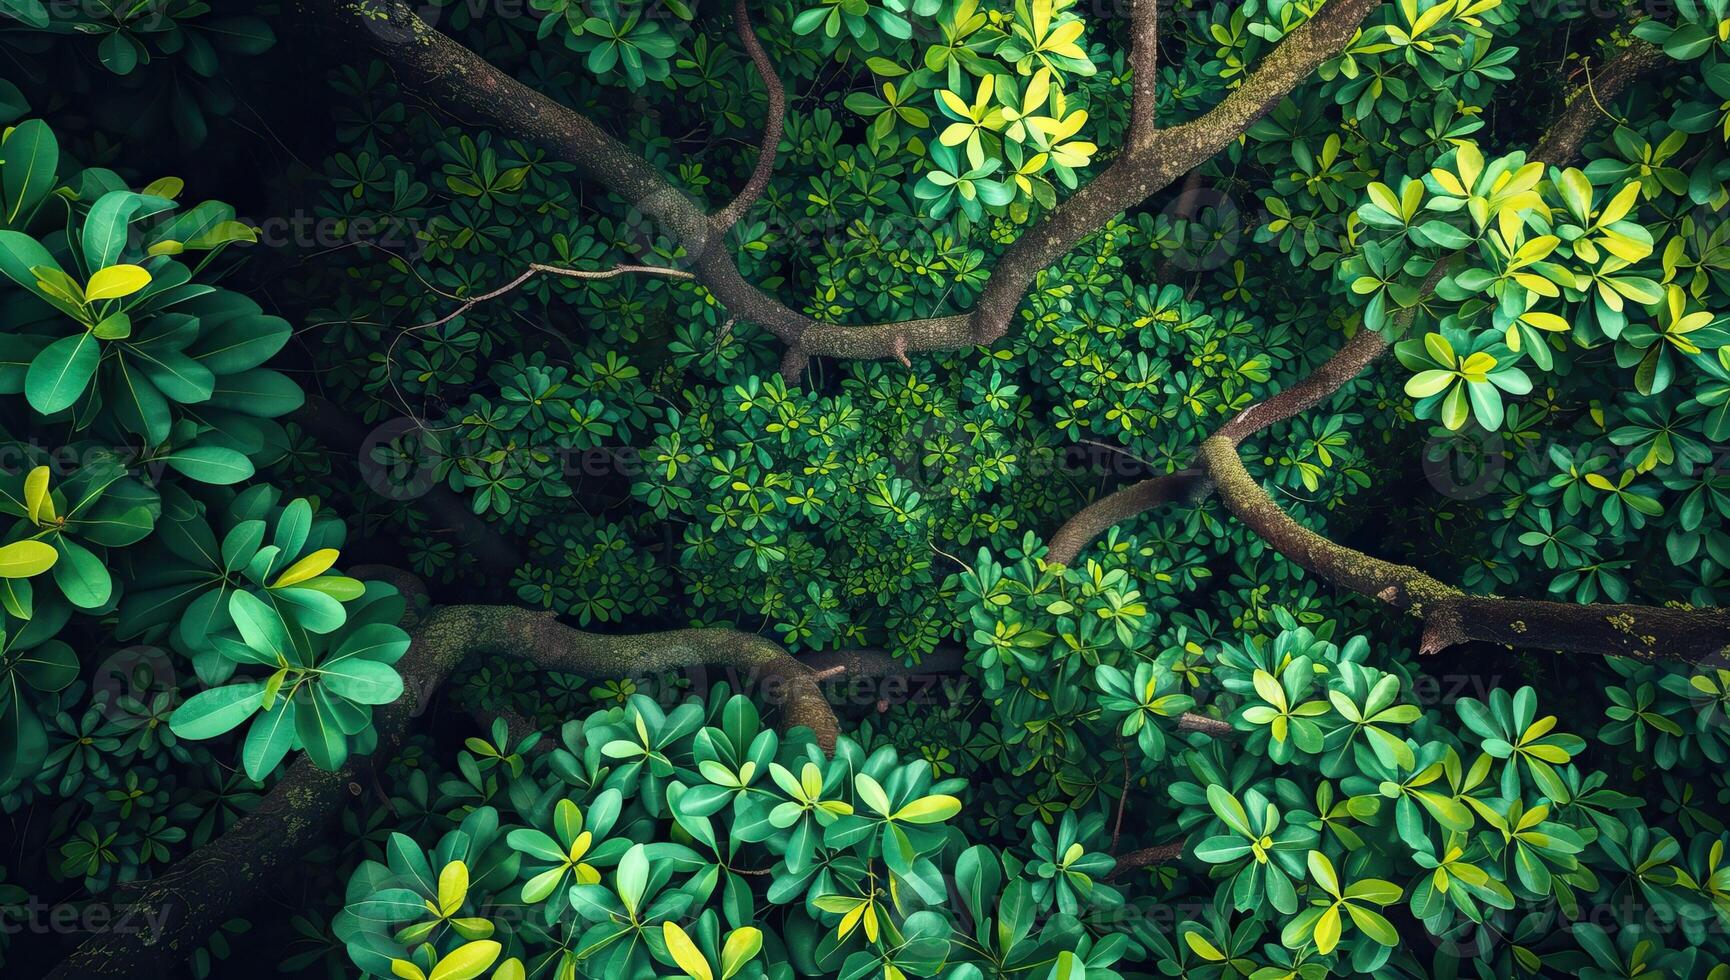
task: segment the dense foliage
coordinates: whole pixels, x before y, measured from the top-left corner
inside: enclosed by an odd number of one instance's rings
[[[1360,0],[1341,37],[1281,87],[1269,80],[1354,0],[1167,6],[1044,0],[766,0],[726,9],[677,1],[315,2],[307,13],[146,0],[123,12],[0,0],[8,82],[0,85],[0,813],[0,960],[39,973],[86,939],[111,974],[154,975],[90,909],[132,910],[195,976],[282,974],[423,978],[1208,977],[1442,976],[1730,977],[1730,639],[1704,647],[1645,618],[1651,606],[1714,635],[1730,568],[1730,224],[1730,5],[1683,0],[1664,14],[1536,0]],[[247,98],[283,81],[249,61],[317,26],[316,139],[238,211],[158,168],[211,144],[253,139]],[[997,288],[1100,187],[1191,140],[1210,149],[1123,204],[1082,214],[1076,245],[1032,266],[1000,336],[977,330]],[[1500,624],[1495,644],[1426,579],[1390,579],[1360,549],[1478,593],[1552,600],[1543,616]],[[488,72],[487,62],[619,140],[620,156]],[[243,849],[234,893],[195,884],[227,840]],[[518,608],[480,636],[440,612],[459,602]],[[1263,506],[1208,461],[1224,427]],[[810,338],[838,324],[879,345],[840,357]],[[316,234],[284,243],[266,213],[285,202]],[[1213,134],[1220,111],[1273,85],[1266,107]],[[80,909],[73,935],[37,928],[44,906]],[[1260,421],[1256,412],[1319,379],[1317,398]],[[686,198],[730,220],[684,221]],[[1326,538],[1281,531],[1279,510]]]

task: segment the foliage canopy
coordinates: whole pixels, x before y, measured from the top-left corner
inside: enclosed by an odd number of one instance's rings
[[[258,973],[427,978],[1038,978],[1424,976],[1730,977],[1730,615],[1730,472],[1730,4],[1684,0],[1662,14],[1544,0],[1353,0],[1094,5],[1068,0],[767,0],[724,8],[672,0],[534,0],[527,6],[327,0],[236,15],[193,2],[144,0],[123,12],[0,0],[9,68],[0,105],[0,806],[15,834],[0,881],[1,965],[60,976]],[[228,169],[253,119],[299,128],[293,160],[254,181]],[[133,910],[143,926],[40,936],[42,904]],[[312,114],[255,96],[313,65]]]

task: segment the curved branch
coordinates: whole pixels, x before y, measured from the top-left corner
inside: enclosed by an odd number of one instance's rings
[[[833,747],[838,724],[810,671],[775,643],[756,635],[723,629],[689,629],[630,636],[601,635],[576,630],[547,615],[515,607],[469,605],[436,609],[416,627],[411,648],[397,666],[406,683],[403,698],[375,710],[377,749],[329,773],[300,758],[254,809],[220,837],[183,858],[158,877],[143,883],[127,907],[128,922],[149,923],[149,930],[111,930],[88,939],[50,974],[52,978],[168,976],[220,922],[254,902],[279,881],[279,871],[316,846],[333,817],[372,782],[373,774],[390,760],[440,684],[467,656],[486,654],[520,657],[545,668],[602,677],[712,665],[730,666],[785,684],[784,727],[809,726],[827,751]]]
[[[1515,646],[1651,660],[1674,659],[1693,665],[1724,665],[1730,655],[1730,610],[1673,608],[1625,604],[1582,604],[1470,595],[1415,568],[1377,558],[1335,542],[1299,523],[1274,502],[1243,466],[1235,441],[1218,434],[1202,444],[1201,459],[1227,509],[1277,552],[1327,582],[1379,600],[1424,621],[1420,653],[1433,654],[1463,641],[1478,640]]]
[[[1279,422],[1285,421],[1323,402],[1389,350],[1389,338],[1365,328],[1346,341],[1331,357],[1309,375],[1265,400],[1245,407],[1215,433],[1235,444]],[[1186,497],[1166,483],[1171,477],[1161,476],[1130,485],[1083,508],[1062,525],[1052,538],[1048,562],[1071,565],[1087,545],[1114,525],[1160,505]],[[1585,98],[1583,85],[1531,156],[1564,166],[1574,159],[1598,112],[1594,98]],[[1599,99],[1612,99],[1644,74],[1663,64],[1660,50],[1637,41],[1609,63],[1592,84]],[[1452,255],[1437,260],[1417,291],[1426,298],[1451,266]],[[1396,314],[1391,332],[1396,337],[1409,327],[1423,301]],[[1188,496],[1193,501],[1213,490],[1205,479]]]
[[[774,169],[779,145],[783,131],[786,99],[784,87],[768,54],[761,43],[750,21],[747,0],[736,0],[735,17],[741,41],[767,91],[766,117],[757,161],[752,174],[733,201],[714,216],[713,223],[718,233],[727,231],[751,209],[766,189]]]
[[[352,27],[388,57],[401,76],[420,85],[441,104],[469,111],[513,136],[552,147],[583,176],[623,196],[683,247],[697,277],[730,315],[761,325],[799,352],[790,367],[811,356],[897,360],[913,352],[961,349],[1001,338],[1036,275],[1106,223],[1225,148],[1322,63],[1344,47],[1379,0],[1329,0],[1319,13],[1286,36],[1224,101],[1198,119],[1157,133],[1144,143],[1131,142],[1111,165],[1045,216],[1002,253],[970,313],[855,326],[824,323],[786,306],[743,278],[724,240],[724,229],[642,157],[583,116],[515,80],[420,20],[401,0],[305,0]],[[1138,0],[1137,9],[1144,12],[1155,0]]]
[[[1163,504],[1186,500],[1199,501],[1211,492],[1211,484],[1199,470],[1187,470],[1179,472],[1152,477],[1124,487],[1086,506],[1069,518],[1053,535],[1048,545],[1047,563],[1067,566],[1073,564],[1087,545],[1116,524]]]

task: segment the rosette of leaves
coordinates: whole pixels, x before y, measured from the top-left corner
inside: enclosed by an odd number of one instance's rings
[[[566,46],[585,55],[585,68],[603,79],[615,79],[622,75],[632,88],[640,88],[648,82],[668,79],[679,44],[662,21],[672,21],[682,29],[693,16],[693,7],[679,0],[659,0],[653,3],[641,3],[630,0],[533,0],[533,8],[544,13],[539,28],[539,37],[544,39],[561,27]]]
[[[1175,720],[1195,706],[1195,698],[1181,692],[1181,682],[1172,674],[1167,665],[1169,658],[1163,656],[1155,661],[1137,663],[1132,675],[1111,664],[1102,664],[1095,668],[1094,679],[1101,693],[1099,703],[1109,717],[1122,717],[1118,730],[1119,735],[1135,737],[1141,750],[1152,761],[1164,759],[1167,750],[1168,732],[1157,719]]]
[[[332,929],[358,967],[376,976],[403,976],[396,963],[409,963],[424,976],[436,973],[438,962],[461,963],[490,951],[498,956],[495,925],[481,913],[486,898],[516,881],[522,856],[507,846],[497,811],[487,806],[472,810],[428,852],[403,833],[391,833],[386,840],[383,861],[364,860],[349,879],[346,906],[332,921]]]
[[[524,872],[532,875],[522,886],[521,901],[529,906],[543,903],[549,923],[562,913],[564,897],[572,885],[599,884],[602,876],[597,868],[614,864],[630,845],[628,840],[608,837],[621,811],[621,798],[617,790],[607,790],[597,796],[587,812],[568,799],[559,800],[554,806],[549,832],[531,826],[509,831],[506,842],[525,856]]]
[[[245,591],[270,612],[272,634],[281,632],[303,651],[311,647],[311,637],[331,634],[347,621],[346,604],[364,597],[365,585],[333,571],[346,533],[343,522],[300,497],[282,504],[280,490],[261,484],[231,496],[218,492],[206,502],[172,491],[156,533],[134,562],[133,589],[121,604],[118,631],[121,637],[167,638],[180,651],[189,655],[205,683],[221,683],[232,674],[236,662],[223,655],[239,648],[216,639],[239,640],[241,635],[232,596]],[[245,602],[241,608],[251,613],[257,607]]]
[[[1030,850],[1034,858],[1028,866],[1034,877],[1032,896],[1046,910],[1054,905],[1061,914],[1078,915],[1085,909],[1109,910],[1121,904],[1121,894],[1103,881],[1114,871],[1116,862],[1109,853],[1089,848],[1089,844],[1101,840],[1105,819],[1104,813],[1092,812],[1080,820],[1073,812],[1064,814],[1054,833],[1041,822],[1032,827]]]
[[[1538,719],[1536,692],[1529,686],[1523,686],[1511,694],[1503,688],[1491,692],[1487,703],[1474,698],[1461,698],[1454,706],[1468,729],[1481,738],[1481,749],[1491,757],[1508,761],[1502,770],[1502,793],[1509,799],[1521,799],[1522,773],[1530,780],[1530,785],[1552,800],[1568,799],[1567,791],[1557,771],[1586,749],[1586,741],[1579,736],[1556,730],[1557,718],[1553,714]]]
[[[282,444],[280,432],[262,422],[300,407],[302,393],[285,375],[260,367],[288,341],[289,325],[240,294],[196,282],[195,278],[228,244],[256,241],[255,230],[235,221],[230,207],[210,201],[182,211],[176,200],[181,182],[165,177],[139,193],[127,189],[108,171],[85,170],[62,182],[54,134],[33,119],[12,131],[0,175],[10,190],[5,231],[0,229],[0,272],[14,284],[0,299],[15,328],[0,340],[0,394],[22,394],[32,412],[122,445],[142,440],[149,456],[201,482],[230,485],[253,475],[249,458],[264,451],[267,441]],[[203,252],[199,264],[190,268],[174,256]],[[57,227],[37,237],[25,229],[51,223]]]
[[[367,582],[362,593],[337,609],[342,617],[339,627],[318,633],[282,610],[291,602],[280,595],[321,572],[312,570],[330,559],[315,551],[308,564],[289,565],[262,594],[245,589],[227,591],[227,613],[239,638],[220,632],[209,637],[230,671],[241,665],[270,671],[266,676],[235,681],[194,694],[173,713],[170,727],[180,738],[205,739],[219,736],[251,720],[242,748],[242,761],[247,774],[257,780],[271,773],[290,749],[303,748],[315,765],[328,770],[340,767],[352,751],[369,752],[377,738],[371,727],[373,706],[389,704],[403,695],[403,680],[393,666],[409,648],[410,636],[396,625],[403,612],[403,601],[391,586]]]
[[[1438,418],[1449,430],[1457,430],[1474,418],[1482,428],[1497,432],[1504,418],[1503,394],[1526,395],[1532,388],[1531,380],[1516,364],[1517,358],[1495,333],[1483,333],[1471,338],[1444,326],[1443,332],[1427,334],[1421,339],[1400,341],[1395,348],[1396,357],[1409,369],[1417,372],[1405,383],[1405,393],[1417,400],[1415,410],[1419,418]]]
[[[1353,944],[1351,964],[1353,971],[1371,973],[1384,963],[1400,940],[1398,930],[1377,910],[1400,900],[1404,890],[1393,882],[1367,877],[1344,881],[1327,855],[1323,851],[1312,850],[1305,856],[1309,877],[1321,894],[1310,899],[1310,907],[1286,923],[1281,933],[1281,942],[1289,948],[1297,948],[1311,942],[1322,955],[1332,954],[1340,944],[1347,928],[1354,928],[1372,942]]]
[[[1302,813],[1287,820],[1275,803],[1256,789],[1247,790],[1242,801],[1220,784],[1209,785],[1205,797],[1217,823],[1208,823],[1208,829],[1226,831],[1207,835],[1195,844],[1194,853],[1201,861],[1222,866],[1222,873],[1230,879],[1228,888],[1234,907],[1240,911],[1271,909],[1290,916],[1298,910],[1297,884],[1305,878],[1305,856],[1318,840]]]

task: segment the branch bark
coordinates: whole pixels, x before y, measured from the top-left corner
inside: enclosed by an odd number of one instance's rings
[[[1588,67],[1585,83],[1572,90],[1562,111],[1534,148],[1530,158],[1563,167],[1576,155],[1595,122],[1602,113],[1600,103],[1616,99],[1634,81],[1664,64],[1668,59],[1662,50],[1644,41],[1636,39],[1602,67],[1595,76]]]
[[[782,725],[811,727],[826,752],[833,748],[838,725],[809,668],[796,661],[781,646],[754,634],[722,629],[691,629],[627,636],[586,633],[564,625],[544,614],[516,607],[468,605],[436,609],[414,630],[414,641],[398,667],[406,682],[403,698],[374,712],[379,745],[371,755],[353,757],[336,772],[325,771],[300,758],[254,809],[224,835],[178,861],[163,874],[141,885],[127,904],[128,922],[156,923],[155,930],[109,931],[89,938],[50,974],[51,978],[167,976],[225,919],[257,900],[279,881],[279,871],[314,847],[334,817],[393,756],[440,683],[468,656],[486,654],[520,657],[545,668],[602,677],[703,666],[729,666],[781,684],[785,691]]]
[[[727,231],[754,206],[766,189],[774,169],[779,145],[783,133],[786,98],[784,87],[750,20],[747,0],[736,0],[735,18],[740,39],[767,91],[766,117],[757,161],[752,174],[731,203],[713,217],[713,223],[718,233]]]
[[[1128,872],[1167,863],[1181,858],[1186,845],[1186,839],[1131,851],[1117,858],[1117,864],[1107,876],[1107,880],[1113,880]]]
[[[1111,165],[1040,220],[1001,255],[971,312],[866,325],[825,324],[790,308],[743,278],[725,241],[725,228],[658,172],[653,165],[579,113],[527,87],[423,22],[401,0],[379,0],[375,8],[355,0],[304,0],[381,51],[402,78],[442,105],[467,112],[512,136],[549,146],[586,178],[621,195],[684,248],[693,273],[730,315],[761,325],[797,352],[787,366],[800,369],[810,356],[882,359],[991,343],[1006,332],[1025,293],[1040,272],[1110,220],[1217,153],[1274,106],[1319,65],[1342,50],[1380,0],[1330,0],[1319,13],[1287,35],[1224,101],[1196,120],[1158,132],[1142,143],[1132,139]],[[1152,25],[1154,0],[1135,0],[1139,25]],[[1134,111],[1151,116],[1151,101],[1145,97]],[[1157,33],[1138,25],[1137,37]],[[1135,60],[1152,61],[1145,50]],[[1143,76],[1142,95],[1152,76]]]
[[[1698,666],[1730,664],[1730,610],[1670,608],[1627,604],[1581,604],[1470,595],[1415,568],[1376,558],[1332,541],[1297,522],[1273,501],[1243,467],[1236,442],[1222,433],[1203,443],[1200,458],[1227,509],[1281,555],[1330,583],[1377,599],[1424,621],[1420,654],[1432,654],[1470,639],[1506,645],[1649,660],[1672,659]]]
[[[1047,563],[1072,566],[1086,546],[1116,524],[1161,505],[1185,500],[1200,501],[1212,492],[1211,482],[1200,471],[1192,469],[1153,477],[1131,484],[1095,501],[1074,514],[1053,535],[1048,546]]]
[[[1152,141],[1156,125],[1158,46],[1158,0],[1144,0],[1135,4],[1132,14],[1130,65],[1132,72],[1132,103],[1126,141],[1129,146],[1140,146]]]
[[[1287,420],[1325,401],[1388,351],[1389,339],[1371,330],[1360,330],[1311,374],[1269,398],[1243,409],[1215,433],[1236,444],[1278,422]],[[1617,98],[1630,84],[1665,63],[1661,50],[1637,40],[1613,59],[1595,79],[1579,89],[1532,153],[1532,158],[1563,166],[1572,163],[1599,112],[1596,101]],[[1206,481],[1179,491],[1168,476],[1159,476],[1126,487],[1081,509],[1060,527],[1051,540],[1047,561],[1071,565],[1088,544],[1111,527],[1157,506],[1184,498],[1198,501],[1213,491]],[[1426,298],[1449,269],[1453,255],[1437,261],[1418,290]],[[1422,301],[1397,316],[1392,334],[1398,335],[1409,327]]]

